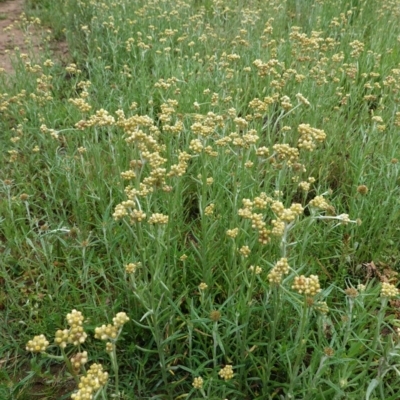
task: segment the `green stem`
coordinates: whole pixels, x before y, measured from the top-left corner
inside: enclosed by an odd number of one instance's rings
[[[267,356],[266,377],[266,383],[270,382],[270,377],[272,369],[274,365],[274,353],[276,341],[276,329],[279,325],[280,314],[279,313],[280,308],[279,303],[279,287],[273,287],[272,292],[273,298],[271,302],[273,305],[273,316],[271,320],[270,318],[269,325],[270,330],[269,333],[269,344],[267,347]]]
[[[116,344],[115,342],[111,342],[112,344],[112,350],[110,353],[111,363],[115,378],[115,390],[117,395],[119,395],[119,370],[118,366],[116,348]]]
[[[289,396],[293,392],[294,386],[297,381],[297,377],[300,367],[301,362],[304,356],[303,354],[306,343],[306,340],[304,336],[306,324],[308,319],[308,308],[306,296],[304,296],[303,306],[302,311],[300,327],[297,333],[295,343],[295,347],[297,350],[297,355],[291,371],[289,391],[288,392]]]
[[[212,334],[213,338],[213,350],[212,348],[213,354],[213,363],[214,371],[217,367],[217,349],[218,343],[217,339],[218,331],[218,321],[214,322]]]

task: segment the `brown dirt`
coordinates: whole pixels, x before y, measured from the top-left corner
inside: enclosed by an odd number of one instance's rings
[[[23,11],[24,0],[14,0],[0,3],[0,68],[2,68],[8,73],[13,72],[12,57],[13,50],[17,47],[22,51],[26,48],[25,37],[23,32],[18,27],[18,20]]]
[[[24,0],[9,0],[4,2],[0,2],[0,72],[13,73],[13,61],[16,61],[15,49],[20,53],[27,53],[33,61],[41,50],[40,42],[41,42],[39,29],[32,24],[29,25],[22,30],[20,22],[24,9]],[[56,42],[54,50],[56,58],[63,59],[67,58],[68,49],[65,42]]]

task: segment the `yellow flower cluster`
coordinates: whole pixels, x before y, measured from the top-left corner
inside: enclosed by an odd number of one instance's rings
[[[105,325],[100,326],[102,327],[96,327],[95,330],[95,338],[102,340],[115,340],[117,337],[119,328],[113,325],[109,324]]]
[[[213,215],[215,206],[215,204],[211,203],[211,204],[205,207],[204,213],[206,216],[210,216]]]
[[[289,97],[285,95],[286,96],[282,96],[281,101],[281,106],[285,111],[289,111],[293,106]]]
[[[239,232],[239,229],[237,228],[233,228],[235,229],[230,229],[226,231],[227,236],[231,237],[232,238],[236,238]]]
[[[67,322],[70,327],[69,329],[57,330],[55,336],[55,343],[62,348],[66,347],[68,343],[72,344],[76,346],[85,342],[87,335],[83,328],[83,324],[84,318],[81,312],[74,309],[72,312],[67,314],[66,318]]]
[[[141,265],[141,263],[139,262],[135,263],[129,263],[125,265],[125,270],[128,274],[132,274],[136,272],[137,268],[139,268]]]
[[[116,314],[117,315],[113,318],[113,322],[114,326],[118,327],[118,328],[122,327],[125,323],[129,321],[129,317],[127,316],[125,312],[120,312]]]
[[[108,373],[104,371],[102,365],[98,364],[92,364],[87,373],[86,376],[82,376],[78,385],[79,390],[71,395],[71,399],[76,400],[89,400],[93,399],[95,394],[101,387],[105,385],[108,379]]]
[[[298,147],[309,151],[313,151],[316,146],[316,142],[323,142],[326,137],[325,131],[319,129],[313,128],[308,124],[300,124],[298,127],[299,136],[298,143]]]
[[[246,246],[242,246],[239,250],[240,254],[241,254],[245,257],[247,258],[250,255],[251,251],[249,247],[250,246],[244,245]]]
[[[198,377],[194,378],[192,385],[195,389],[201,389],[203,386],[203,379],[201,377]]]
[[[299,150],[296,148],[291,147],[287,144],[276,144],[272,147],[279,161],[286,161],[288,166],[294,166],[297,161],[299,157]]]
[[[169,219],[170,218],[166,215],[164,215],[159,213],[155,213],[149,218],[148,222],[151,224],[167,224]]]
[[[281,258],[275,265],[269,273],[267,277],[270,283],[276,284],[280,284],[284,275],[287,275],[289,272],[289,266],[287,258]]]
[[[320,312],[320,313],[325,315],[329,313],[329,308],[326,302],[317,302],[315,305],[315,309]]]
[[[298,293],[303,294],[303,293],[310,296],[314,296],[321,291],[319,280],[318,276],[314,275],[310,275],[310,277],[305,277],[304,275],[300,275],[302,276],[295,277],[294,282],[292,286],[292,289],[296,290]]]
[[[309,176],[308,181],[303,181],[299,182],[298,186],[301,190],[306,191],[306,192],[310,190],[310,185],[315,182],[315,178]]]
[[[364,50],[364,43],[361,42],[357,40],[356,40],[349,43],[351,48],[352,48],[351,55],[352,57],[357,58]]]
[[[392,284],[385,282],[382,283],[381,292],[381,296],[384,297],[389,297],[387,298],[396,297],[399,293],[399,289],[398,289]]]
[[[199,289],[199,290],[203,291],[207,289],[208,287],[208,285],[206,283],[202,282],[201,282],[198,287]]]
[[[189,148],[196,153],[201,153],[204,147],[202,143],[199,139],[192,139],[190,143]]]
[[[113,319],[113,325],[109,324],[98,327],[95,328],[95,338],[102,340],[108,340],[115,341],[118,337],[120,330],[125,323],[130,319],[124,312],[119,312]]]
[[[180,152],[178,158],[178,164],[175,164],[171,166],[170,171],[168,174],[169,177],[176,176],[182,176],[185,172],[187,168],[188,164],[188,159],[189,161],[191,157],[192,156],[185,152]]]
[[[36,336],[26,344],[26,350],[34,353],[38,353],[45,352],[46,348],[48,347],[49,343],[46,338],[43,334]]]
[[[85,352],[81,352],[77,353],[73,356],[72,356],[70,360],[73,370],[77,373],[80,371],[81,367],[85,365],[86,364],[88,360],[88,356],[87,351],[83,351]]]
[[[285,209],[283,205],[280,201],[274,201],[271,206],[272,211],[273,211],[278,218],[278,220],[285,222],[285,223],[289,223],[295,220],[297,216],[301,215],[303,212],[303,207],[298,203],[293,203],[289,209]]]
[[[270,240],[270,235],[281,237],[284,234],[285,226],[294,221],[297,217],[303,213],[303,207],[298,203],[294,203],[286,210],[282,202],[278,201],[274,201],[263,193],[258,197],[257,197],[252,201],[248,199],[243,199],[243,208],[238,210],[238,214],[243,218],[251,220],[253,229],[257,230],[259,235],[259,242],[266,245]],[[272,230],[267,229],[263,214],[252,212],[254,208],[265,209],[270,202],[271,204],[271,209],[278,218],[271,220]]]
[[[307,106],[310,106],[310,102],[300,93],[297,93],[296,96],[297,100],[303,104]]]
[[[331,206],[326,200],[323,196],[317,196],[309,202],[309,204],[311,207],[318,208],[324,210],[328,210],[332,207]]]
[[[251,265],[249,268],[249,272],[250,271],[255,274],[258,275],[262,272],[262,268],[259,266],[255,266]]]
[[[226,365],[225,367],[221,369],[218,373],[219,376],[226,381],[227,381],[233,378],[234,375],[232,365]]]
[[[120,173],[121,177],[125,180],[131,180],[136,178],[136,173],[132,170],[128,170]]]

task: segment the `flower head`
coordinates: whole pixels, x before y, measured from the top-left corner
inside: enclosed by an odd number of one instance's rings
[[[202,378],[201,377],[198,377],[194,378],[192,385],[195,389],[202,389],[203,385],[203,381],[204,382]]]
[[[219,371],[218,375],[223,379],[226,381],[227,381],[233,378],[234,375],[232,365],[227,365]]]
[[[116,315],[113,319],[113,323],[115,327],[119,328],[124,325],[128,320],[129,322],[129,317],[127,316],[125,312],[120,312],[116,314]]]
[[[388,297],[388,298],[397,296],[399,294],[399,290],[393,285],[389,283],[385,282],[382,283],[381,292],[381,297]]]
[[[26,350],[34,353],[38,353],[45,352],[46,349],[49,344],[49,343],[46,338],[43,334],[36,336],[31,340],[29,340],[26,346]]]
[[[298,293],[303,294],[303,293],[310,296],[314,296],[321,291],[319,280],[318,276],[314,275],[310,275],[310,277],[306,277],[303,275],[295,277],[293,286],[292,284],[292,289],[296,290]]]

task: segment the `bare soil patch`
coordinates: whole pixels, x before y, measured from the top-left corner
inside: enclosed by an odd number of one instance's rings
[[[24,0],[13,0],[0,3],[0,68],[2,68],[8,73],[13,72],[12,58],[13,50],[18,47],[22,52],[27,47],[26,38],[23,32],[18,26],[18,20],[23,12]]]
[[[10,74],[14,72],[13,63],[16,59],[15,51],[28,54],[32,60],[36,59],[41,50],[41,32],[37,25],[33,24],[23,24],[24,28],[22,30],[22,19],[26,19],[26,15],[24,18],[24,0],[9,0],[4,2],[0,2],[0,71]],[[53,50],[57,57],[63,59],[67,58],[68,49],[66,42],[57,42]]]

